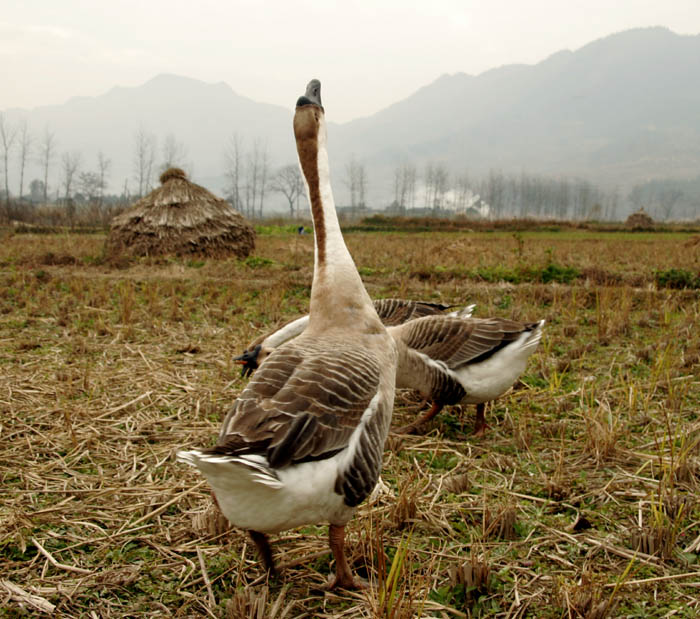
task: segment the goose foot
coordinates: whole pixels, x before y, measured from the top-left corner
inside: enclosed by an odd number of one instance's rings
[[[482,426],[478,427],[475,426],[473,433],[473,437],[481,438],[485,436],[486,435],[486,431],[490,426],[490,425],[486,423]]]
[[[394,429],[392,433],[399,434],[418,434],[420,426],[416,423],[410,424]]]
[[[345,526],[335,525],[331,524],[329,527],[329,544],[332,551],[336,566],[336,572],[326,587],[327,590],[332,590],[337,588],[341,588],[349,590],[364,589],[368,587],[367,583],[353,576],[344,553],[344,544]]]
[[[419,428],[435,417],[439,413],[443,406],[437,402],[434,402],[431,408],[414,422],[405,426],[398,428],[395,432],[402,434],[419,434]]]
[[[347,590],[365,590],[370,587],[369,583],[361,579],[357,578],[351,576],[349,579],[342,578],[337,575],[331,575],[331,578],[324,588],[325,590],[330,591],[339,588]]]
[[[486,430],[489,426],[485,420],[485,403],[481,403],[476,405],[476,418],[474,428],[473,435],[477,437],[482,437],[486,434]]]
[[[268,538],[264,533],[258,532],[250,529],[248,532],[258,551],[260,557],[267,571],[271,577],[278,577],[278,572],[275,566],[271,548]]]

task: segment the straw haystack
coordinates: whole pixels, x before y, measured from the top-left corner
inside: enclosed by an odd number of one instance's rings
[[[170,168],[160,176],[161,186],[139,200],[129,209],[112,220],[110,234],[107,242],[109,254],[127,254],[137,256],[169,254],[219,256],[233,254],[241,258],[248,256],[255,247],[255,235],[253,227],[224,200],[214,195],[206,189],[188,180],[184,171],[178,168]]]
[[[636,230],[645,230],[653,228],[654,222],[650,215],[648,215],[644,209],[640,208],[639,210],[629,215],[626,221],[626,227]]]

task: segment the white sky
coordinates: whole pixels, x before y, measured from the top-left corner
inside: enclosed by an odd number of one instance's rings
[[[323,98],[331,119],[338,122],[369,115],[407,96],[445,73],[464,72],[474,74],[512,62],[533,64],[562,49],[576,49],[600,37],[629,28],[662,25],[680,34],[700,33],[700,0],[375,0],[187,0],[0,0],[0,109],[62,103],[73,95],[98,96],[116,85],[136,86],[161,73],[174,73],[211,82],[225,81],[238,93],[256,100],[292,107],[311,77],[323,80]]]

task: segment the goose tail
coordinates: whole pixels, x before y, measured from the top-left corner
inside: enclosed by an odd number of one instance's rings
[[[274,469],[270,467],[265,457],[259,455],[251,454],[238,456],[206,452],[196,449],[187,451],[179,451],[176,455],[177,461],[184,463],[196,468],[206,476],[210,481],[214,478],[221,476],[235,478],[249,479],[253,482],[277,489],[283,486]]]
[[[527,339],[523,341],[521,350],[526,351],[531,355],[537,347],[542,338],[543,328],[545,322],[544,318],[538,322],[534,324],[533,328],[529,331],[529,335]]]
[[[462,319],[471,317],[476,306],[476,304],[470,304],[460,309],[452,311],[445,315],[449,317],[462,318]]]
[[[194,450],[186,451],[182,450],[177,452],[176,457],[177,461],[188,465],[193,467],[198,468],[203,454],[202,454],[201,450]]]

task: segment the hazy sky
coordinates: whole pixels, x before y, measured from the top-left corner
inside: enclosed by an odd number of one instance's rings
[[[75,95],[96,96],[116,85],[137,86],[159,73],[174,73],[212,82],[226,81],[238,94],[291,108],[311,76],[323,80],[323,96],[330,120],[343,121],[370,114],[408,95],[445,73],[478,73],[507,63],[535,63],[562,49],[576,49],[597,38],[634,27],[661,25],[683,35],[700,33],[700,0],[420,0],[336,1],[330,0],[111,0],[0,0],[0,109],[60,103]]]

